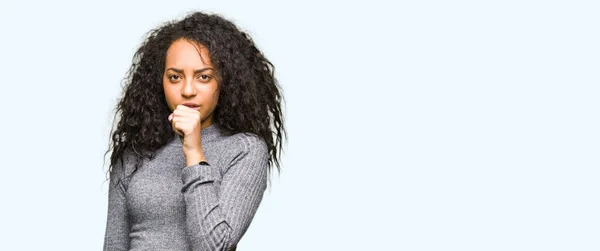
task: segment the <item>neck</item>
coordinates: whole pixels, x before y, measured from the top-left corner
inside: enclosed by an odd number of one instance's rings
[[[206,119],[206,120],[201,122],[201,129],[204,129],[212,125],[213,124],[212,117],[212,116]]]

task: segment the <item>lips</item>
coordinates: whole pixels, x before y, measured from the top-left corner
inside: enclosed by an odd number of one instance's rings
[[[188,102],[189,103],[185,103],[181,104],[184,105],[190,108],[194,109],[198,109],[200,106],[194,103]]]

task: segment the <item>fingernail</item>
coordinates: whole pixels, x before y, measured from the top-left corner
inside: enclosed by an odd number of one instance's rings
[[[173,114],[170,114],[168,118],[169,121],[171,121],[173,116]]]

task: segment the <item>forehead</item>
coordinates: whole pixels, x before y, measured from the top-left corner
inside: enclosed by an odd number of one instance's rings
[[[187,68],[203,68],[212,66],[208,50],[205,46],[199,43],[192,41],[184,39],[178,39],[171,44],[167,51],[166,60],[166,67]]]

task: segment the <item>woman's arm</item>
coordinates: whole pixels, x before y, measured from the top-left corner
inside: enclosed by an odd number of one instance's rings
[[[236,245],[248,228],[262,199],[267,184],[268,152],[266,143],[258,137],[243,135],[240,144],[243,149],[234,159],[222,177],[217,166],[194,165],[184,168],[182,174],[183,186],[182,191],[186,205],[187,227],[191,245],[193,250],[229,250]],[[213,183],[217,180],[221,180],[221,185],[219,190]]]
[[[114,166],[110,173],[107,220],[103,251],[124,250],[129,250],[129,231],[130,229],[128,217],[128,212],[126,206],[125,190],[122,182],[118,182],[119,179],[123,177],[123,166],[118,161],[118,164]]]

